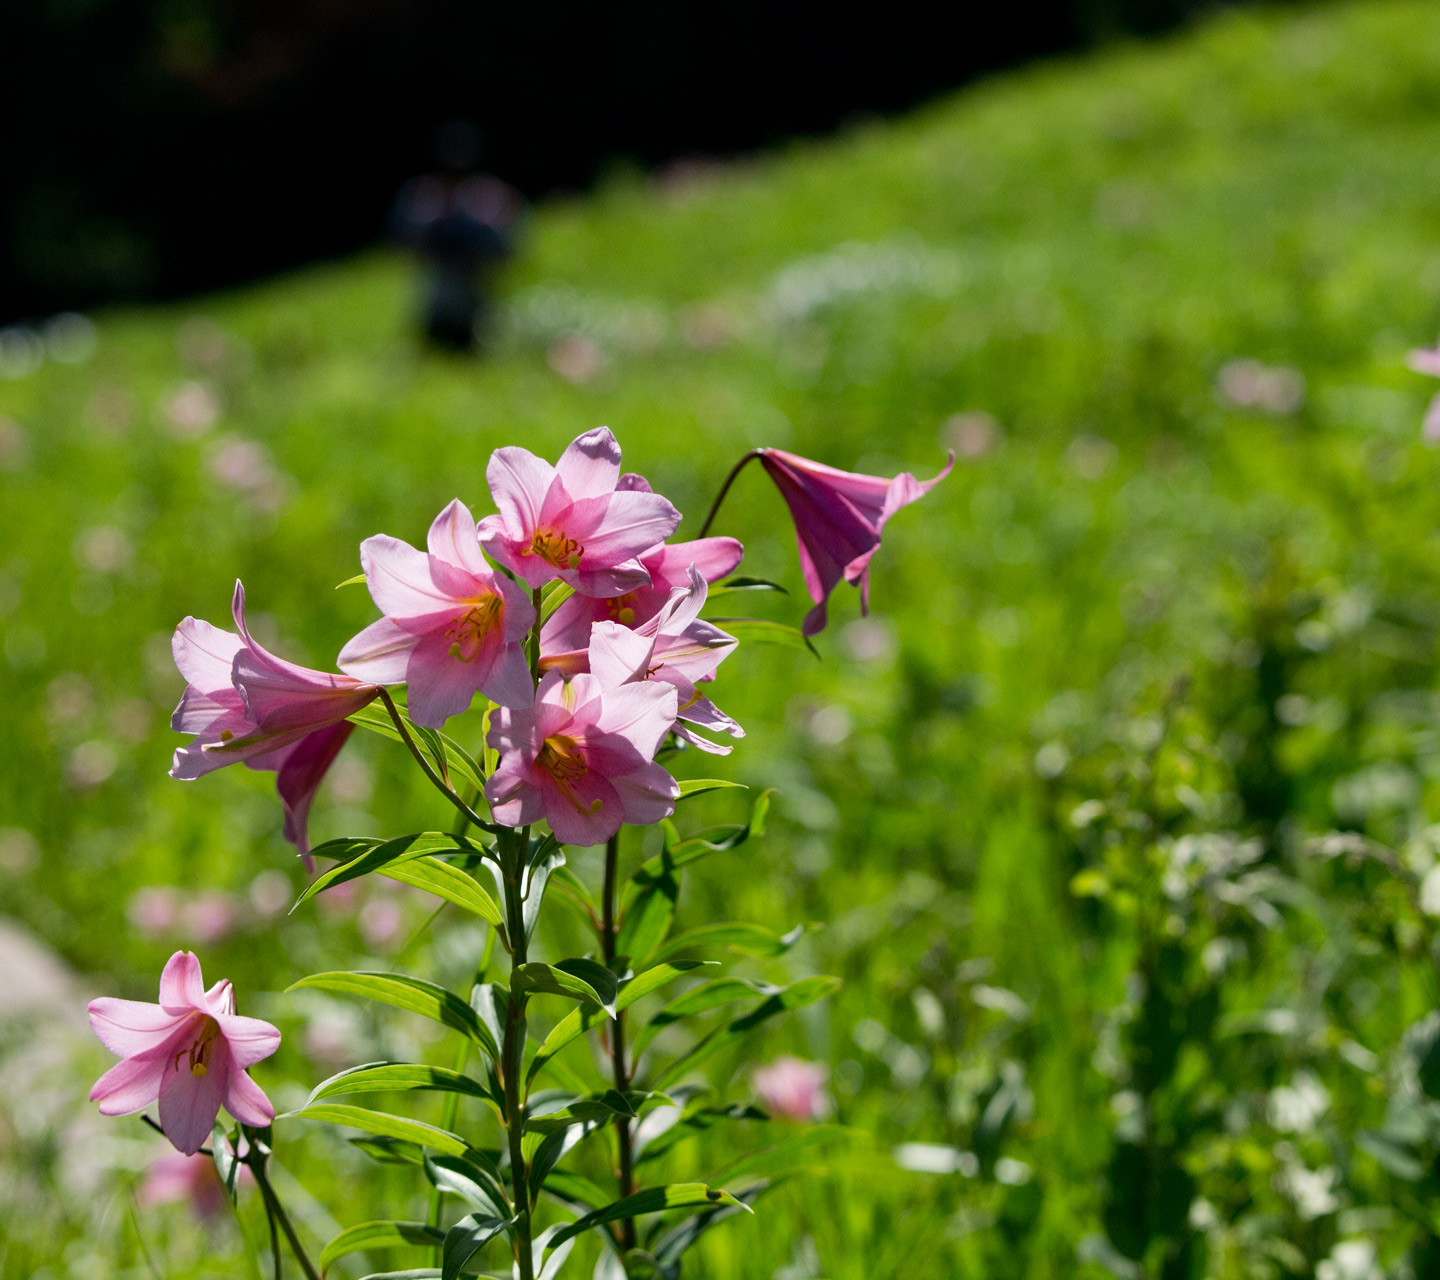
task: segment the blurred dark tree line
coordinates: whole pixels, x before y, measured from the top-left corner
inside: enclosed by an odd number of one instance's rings
[[[549,0],[509,5],[463,0],[26,0],[0,6],[0,93],[7,145],[0,195],[0,321],[108,300],[165,297],[236,282],[374,242],[399,183],[431,164],[430,139],[446,119],[473,120],[488,141],[487,164],[533,197],[586,185],[607,165],[627,161],[646,167],[679,157],[731,153],[830,128],[856,115],[900,110],[988,70],[1121,34],[1166,30],[1214,0],[1036,0],[1015,6],[901,1],[848,11],[809,0],[737,0],[727,5],[678,5],[646,0],[611,6]]]

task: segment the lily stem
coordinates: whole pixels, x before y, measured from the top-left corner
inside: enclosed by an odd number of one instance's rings
[[[511,991],[507,1007],[502,1050],[501,1074],[504,1091],[505,1119],[510,1156],[513,1204],[516,1213],[515,1240],[519,1280],[534,1280],[531,1203],[523,1141],[524,1082],[522,1074],[526,1035],[526,997],[514,989],[513,972],[526,963],[528,942],[524,922],[522,892],[528,848],[528,828],[509,832],[502,840],[503,877],[507,928],[512,974]]]
[[[250,1153],[243,1162],[249,1167],[255,1179],[267,1209],[273,1220],[278,1222],[294,1255],[308,1280],[320,1280],[319,1273],[308,1257],[289,1217],[269,1181],[265,1168],[265,1157],[260,1154],[251,1142]]]
[[[697,537],[704,538],[712,525],[723,501],[736,478],[748,463],[762,456],[765,450],[757,448],[746,453],[732,469],[723,482],[701,528]]]
[[[607,965],[613,964],[616,957],[616,940],[618,933],[615,908],[619,837],[618,832],[607,841],[602,904],[603,915],[601,936],[603,952]],[[628,1119],[617,1117],[615,1125],[617,1135],[619,1196],[623,1200],[635,1192],[633,1136]],[[615,1089],[622,1094],[628,1091],[630,1084],[625,1052],[624,1014],[621,1010],[610,1023],[609,1034]],[[636,1246],[635,1220],[627,1217],[616,1224],[620,1246],[626,1251]]]
[[[382,687],[379,695],[403,743],[410,751],[432,784],[453,804],[464,819],[482,830],[493,833],[498,829],[494,825],[485,821],[450,787],[444,782],[416,743],[389,692]]]

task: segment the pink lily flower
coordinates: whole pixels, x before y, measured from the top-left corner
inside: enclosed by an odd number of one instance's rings
[[[472,514],[457,498],[433,521],[427,538],[428,555],[395,538],[379,534],[362,542],[361,560],[372,597],[385,615],[349,641],[339,655],[339,666],[350,675],[384,685],[407,683],[410,717],[419,725],[439,729],[448,718],[468,710],[477,689],[498,705],[528,707],[535,691],[522,644],[535,619],[533,604],[521,587],[489,567],[481,553]]]
[[[796,528],[802,572],[814,606],[801,628],[807,637],[817,634],[827,626],[827,599],[841,579],[859,587],[862,613],[868,613],[869,563],[880,545],[882,530],[895,512],[921,498],[951,472],[955,456],[952,450],[942,471],[933,479],[920,483],[908,472],[891,479],[842,471],[778,449],[758,450],[761,464],[776,484],[789,507]]]
[[[1409,353],[1408,364],[1412,370],[1429,376],[1440,377],[1440,343],[1434,348],[1425,348],[1413,350]],[[1440,441],[1440,394],[1437,394],[1428,406],[1422,429],[1423,438],[1430,442]]]
[[[649,575],[637,557],[667,539],[679,524],[680,514],[663,496],[619,487],[621,451],[610,429],[601,427],[580,436],[568,446],[555,467],[520,447],[504,447],[493,452],[486,473],[499,513],[478,522],[479,541],[491,557],[536,589],[558,577],[586,596],[615,597],[649,584]]]
[[[499,766],[486,783],[485,793],[496,821],[516,827],[546,819],[560,842],[584,847],[603,843],[626,822],[645,826],[671,814],[680,791],[677,782],[653,759],[676,717],[676,690],[660,683],[632,684],[606,689],[594,675],[580,673],[567,682],[558,670],[543,676],[531,707],[524,709],[501,708],[495,712],[487,742],[501,753]]]
[[[605,620],[629,627],[639,627],[659,613],[675,590],[689,587],[689,566],[695,566],[707,583],[713,583],[731,574],[744,556],[743,544],[730,537],[710,537],[692,541],[652,547],[638,557],[651,582],[615,597],[598,598],[576,594],[562,603],[542,629],[541,644],[542,653],[582,650],[588,646],[591,625]],[[621,478],[620,489],[625,489],[628,482],[638,481],[648,492],[648,485],[638,476],[627,475]]]
[[[158,1004],[104,997],[91,1001],[87,1009],[92,1029],[107,1049],[123,1059],[100,1078],[89,1093],[104,1116],[127,1115],[141,1110],[159,1100],[159,1126],[178,1151],[192,1156],[210,1135],[221,1105],[240,1123],[262,1127],[273,1121],[275,1110],[262,1090],[247,1075],[248,1068],[273,1054],[280,1043],[280,1031],[265,1021],[236,1015],[233,986],[225,979],[205,991],[198,958],[182,950],[171,956],[160,978]]]
[[[243,587],[237,582],[232,607],[239,636],[189,616],[176,629],[171,648],[177,665],[188,684],[171,719],[172,729],[195,735],[191,742],[175,751],[170,774],[180,780],[192,780],[225,765],[242,762],[252,769],[277,772],[277,787],[286,811],[285,836],[304,854],[308,854],[307,817],[315,792],[354,727],[345,720],[378,695],[378,688],[346,676],[314,671],[277,659],[252,639],[245,624]]]
[[[829,1073],[824,1065],[786,1055],[755,1071],[754,1082],[756,1089],[769,1112],[776,1118],[798,1121],[822,1120],[830,1112],[830,1101],[824,1089]]]
[[[712,680],[719,665],[738,645],[736,638],[697,616],[706,601],[708,585],[696,566],[691,565],[687,587],[676,590],[659,613],[634,630],[614,622],[596,622],[593,627],[586,656],[588,669],[607,688],[645,681],[658,681],[674,686],[677,694],[677,718],[673,728],[676,734],[705,752],[727,755],[732,748],[717,744],[692,731],[686,723],[743,738],[744,728],[717,707],[695,686]]]

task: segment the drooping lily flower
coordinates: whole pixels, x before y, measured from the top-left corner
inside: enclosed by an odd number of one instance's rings
[[[397,539],[379,534],[361,544],[361,559],[370,593],[385,616],[354,637],[341,651],[338,664],[350,675],[383,685],[407,683],[410,718],[419,724],[436,729],[469,707],[477,688],[497,704],[521,707],[530,704],[534,689],[522,643],[536,616],[529,596],[509,578],[490,569],[480,550],[472,514],[456,499],[434,520],[428,534],[428,555]]]
[[[661,495],[619,487],[621,451],[610,429],[601,427],[577,437],[553,466],[523,448],[511,446],[493,452],[486,475],[500,514],[485,517],[478,524],[479,540],[490,556],[535,589],[558,577],[586,596],[615,597],[649,584],[649,576],[637,557],[667,539],[679,523],[680,513]]]
[[[248,1068],[273,1054],[281,1041],[278,1029],[262,1020],[236,1015],[233,987],[225,979],[205,991],[198,958],[181,950],[169,959],[160,979],[158,1004],[103,997],[88,1004],[90,1025],[105,1047],[123,1059],[96,1082],[89,1095],[104,1115],[124,1115],[139,1111],[158,1100],[160,1127],[177,1150],[192,1156],[209,1136],[222,1105],[238,1122],[256,1126],[268,1125],[276,1114],[266,1095],[247,1075]]]
[[[303,855],[308,853],[306,822],[315,793],[353,728],[345,719],[377,697],[378,688],[346,676],[314,671],[275,658],[253,640],[244,622],[244,588],[237,582],[232,609],[240,634],[228,632],[190,616],[183,620],[172,639],[172,653],[187,685],[170,723],[174,730],[195,735],[191,742],[175,751],[170,774],[177,779],[192,780],[225,765],[242,762],[254,770],[277,772],[277,787],[286,811],[285,835]]]
[[[1408,361],[1410,368],[1415,371],[1429,376],[1440,377],[1440,342],[1436,347],[1412,350],[1409,354]],[[1430,442],[1440,440],[1440,393],[1437,393],[1428,406],[1422,429],[1423,437]]]
[[[880,545],[882,531],[893,513],[920,498],[949,474],[955,457],[952,450],[942,471],[930,481],[921,482],[908,472],[891,479],[842,471],[778,449],[757,450],[762,466],[776,484],[789,507],[796,528],[802,572],[814,606],[801,628],[807,637],[820,633],[827,624],[827,599],[842,578],[860,589],[862,613],[868,613],[869,563]]]
[[[692,732],[687,724],[744,737],[742,727],[705,697],[696,684],[713,680],[717,667],[738,645],[736,638],[698,616],[707,596],[707,583],[695,565],[690,566],[686,587],[676,590],[658,614],[634,630],[613,622],[598,622],[593,626],[586,656],[588,669],[606,688],[635,682],[656,681],[672,685],[677,691],[677,720],[673,727],[676,734],[705,752],[727,754],[731,750]]]
[[[494,714],[488,743],[501,753],[500,763],[484,788],[496,821],[516,827],[546,819],[560,842],[584,847],[603,843],[626,822],[645,826],[671,814],[679,794],[678,784],[653,758],[676,718],[676,690],[663,683],[630,684],[606,690],[594,675],[580,673],[567,682],[559,671],[550,671],[542,679],[531,708],[499,708]]]

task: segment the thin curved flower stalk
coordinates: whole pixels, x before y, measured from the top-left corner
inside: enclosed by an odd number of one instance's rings
[[[770,1186],[766,1151],[747,1159],[742,1176],[676,1183],[663,1177],[671,1151],[719,1122],[768,1126],[765,1110],[726,1101],[702,1068],[725,1046],[750,1042],[770,1020],[830,995],[838,981],[821,975],[780,986],[721,972],[739,954],[779,962],[804,932],[732,921],[676,930],[685,866],[763,836],[771,792],[751,795],[746,821],[683,834],[680,807],[690,795],[739,787],[721,778],[677,780],[668,763],[693,749],[719,759],[745,732],[709,695],[743,638],[704,616],[711,593],[769,584],[727,577],[741,564],[743,545],[724,536],[670,543],[681,514],[639,475],[623,473],[615,435],[603,427],[577,437],[554,465],[517,446],[497,449],[486,471],[497,513],[478,519],[457,499],[432,520],[424,550],[383,534],[361,544],[362,576],[381,615],[342,648],[336,673],[295,666],[259,646],[245,625],[243,588],[235,587],[233,633],[187,617],[176,631],[173,653],[188,684],[172,723],[191,740],[176,752],[172,775],[190,781],[232,762],[277,772],[286,832],[314,875],[295,906],[362,876],[376,875],[425,892],[488,926],[470,991],[450,991],[419,975],[337,970],[300,976],[293,986],[373,1002],[441,1024],[454,1039],[441,1062],[359,1064],[321,1082],[284,1124],[325,1122],[370,1135],[366,1149],[414,1160],[432,1189],[426,1222],[354,1222],[312,1256],[268,1178],[274,1109],[249,1073],[280,1044],[276,1028],[239,1014],[228,982],[204,990],[197,957],[178,952],[164,969],[158,1004],[99,999],[90,1008],[96,1034],[122,1058],[91,1094],[107,1115],[159,1109],[153,1124],[185,1155],[208,1154],[233,1205],[246,1169],[268,1216],[277,1279],[283,1238],[308,1277],[361,1250],[422,1250],[442,1280],[499,1266],[524,1280],[555,1280],[582,1239],[608,1256],[608,1274],[679,1276],[684,1253],[711,1227],[753,1206]],[[866,591],[870,563],[888,517],[938,482],[856,476],[768,449],[758,456],[792,507],[812,609],[804,634],[823,628],[827,595],[842,578]],[[330,840],[310,849],[305,820],[326,772],[357,727],[398,741],[456,816],[448,830]],[[554,956],[542,920],[562,905],[577,911],[594,935],[588,953]],[[370,1094],[442,1094],[439,1126],[372,1108]],[[809,1102],[824,1068],[813,1067],[800,1086],[766,1087],[791,1122],[821,1115]],[[592,889],[566,867],[566,847],[605,846],[603,883]],[[658,854],[624,866],[624,827],[659,827]],[[608,1079],[600,1080],[577,1046],[593,1034],[604,1048]],[[574,1170],[608,1164],[613,1191]],[[774,1167],[796,1162],[782,1126]]]

